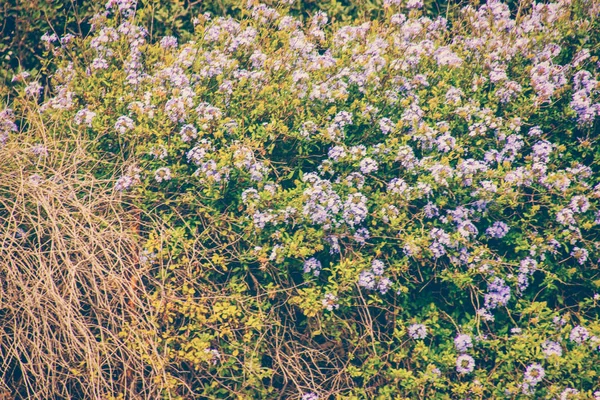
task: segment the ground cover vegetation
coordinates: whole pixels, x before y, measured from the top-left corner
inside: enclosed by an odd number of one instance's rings
[[[587,0],[549,2],[433,4],[416,0],[347,4],[334,2],[254,1],[203,4],[112,0],[99,7],[84,2],[58,7],[64,26],[85,26],[80,32],[38,32],[41,52],[16,57],[22,64],[4,63],[0,123],[0,388],[16,398],[207,399],[600,399],[600,163],[599,2]]]

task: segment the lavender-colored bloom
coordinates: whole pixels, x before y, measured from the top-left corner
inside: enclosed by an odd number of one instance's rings
[[[190,101],[182,97],[175,97],[168,100],[165,105],[164,109],[165,113],[173,123],[179,123],[184,122],[187,117],[186,105],[189,105]]]
[[[108,69],[109,65],[107,60],[105,58],[101,57],[97,57],[92,60],[92,62],[90,68],[95,71],[95,70]]]
[[[367,198],[360,193],[354,193],[350,194],[348,198],[344,204],[343,217],[346,223],[351,226],[354,226],[361,223],[366,217],[368,213],[367,202]]]
[[[258,191],[254,188],[249,188],[243,191],[241,196],[242,198],[242,202],[245,204],[259,200],[259,196]]]
[[[564,316],[560,317],[559,316],[555,316],[553,319],[553,323],[557,326],[555,327],[562,327],[566,325],[567,321],[567,320]]]
[[[467,334],[459,334],[455,337],[454,342],[456,350],[462,353],[462,352],[466,352],[468,349],[473,347],[472,340],[471,336]]]
[[[484,321],[488,321],[488,322],[496,320],[495,319],[495,317],[490,313],[488,309],[484,308],[482,308],[477,310],[476,314],[482,318],[483,318]]]
[[[553,146],[550,142],[543,140],[533,145],[532,150],[533,148],[533,156],[534,160],[544,162],[548,162],[549,155],[551,154]]]
[[[556,356],[561,357],[562,355],[562,349],[559,343],[552,341],[548,340],[541,344],[542,350],[546,358],[553,356]]]
[[[531,128],[530,129],[528,133],[529,136],[537,137],[542,135],[543,133],[543,132],[539,126],[535,126]]]
[[[433,255],[436,259],[441,257],[445,255],[446,254],[446,250],[444,246],[440,243],[438,241],[434,241],[429,247],[429,248]]]
[[[570,340],[578,344],[581,344],[585,342],[589,337],[589,333],[587,329],[581,326],[575,326],[571,331],[569,336]]]
[[[359,276],[358,283],[359,286],[370,290],[374,290],[376,286],[376,278],[374,274],[370,271],[362,271]]]
[[[31,150],[31,153],[39,157],[44,157],[48,156],[48,151],[47,147],[40,143],[38,143],[31,147],[30,152]]]
[[[392,282],[389,278],[385,277],[380,277],[379,281],[377,285],[377,289],[381,294],[385,294],[388,291],[392,284]]]
[[[157,169],[155,173],[155,178],[156,182],[160,183],[164,181],[168,181],[172,179],[172,176],[170,168],[166,167],[162,167],[158,169]]]
[[[40,94],[43,88],[42,84],[41,86],[36,80],[28,85],[27,85],[25,89],[25,93],[28,97],[37,98]]]
[[[409,336],[413,339],[422,339],[426,338],[427,334],[427,330],[425,325],[421,324],[414,324],[408,327],[408,332]]]
[[[528,288],[529,284],[529,278],[527,274],[523,273],[519,273],[517,276],[518,289],[519,293],[522,293]]]
[[[372,270],[374,274],[380,276],[384,273],[385,265],[381,260],[376,259],[372,261]]]
[[[538,265],[537,261],[533,259],[530,257],[526,257],[525,259],[521,260],[519,268],[519,272],[523,274],[533,274],[537,269]]]
[[[428,202],[423,208],[426,218],[432,218],[436,216],[439,216],[439,209],[437,206],[430,202]]]
[[[401,178],[394,178],[388,183],[387,187],[387,191],[391,193],[401,195],[405,195],[410,190],[410,186]]]
[[[561,393],[559,399],[562,400],[568,400],[576,398],[577,397],[573,397],[576,396],[580,393],[579,390],[571,388],[566,388]]]
[[[304,262],[303,270],[305,274],[311,273],[315,276],[319,276],[320,272],[322,268],[322,265],[320,261],[313,257],[311,258],[310,258]]]
[[[454,148],[456,147],[456,139],[452,136],[450,134],[446,133],[446,134],[439,136],[436,141],[438,150],[442,152],[446,153],[450,151]]]
[[[466,238],[468,238],[471,236],[475,236],[478,234],[478,230],[473,223],[467,220],[460,222],[458,226],[457,231],[462,236]]]
[[[506,305],[511,296],[510,293],[510,287],[508,287],[503,279],[496,277],[488,286],[488,293],[484,297],[484,303],[486,309],[493,309],[501,305]]]
[[[197,138],[197,130],[194,126],[190,124],[185,124],[187,125],[183,125],[180,131],[181,140],[185,143],[192,141],[192,140]]]
[[[358,243],[365,244],[366,242],[370,237],[370,233],[368,229],[363,227],[362,227],[358,229],[357,229],[354,235],[354,238]]]
[[[582,265],[587,261],[589,254],[589,252],[584,248],[574,247],[571,253],[570,253],[577,261],[580,265]]]
[[[59,40],[57,35],[54,33],[46,33],[41,36],[40,40],[49,44],[50,43],[51,43],[55,42]]]
[[[362,173],[367,174],[378,171],[378,166],[376,161],[371,158],[364,158],[360,163],[360,168]]]
[[[564,208],[558,212],[556,217],[556,221],[561,224],[566,225],[574,225],[577,223],[576,222],[574,218],[574,214],[572,210],[568,208]]]
[[[341,201],[338,194],[334,192],[329,181],[320,179],[316,174],[307,174],[303,179],[307,182],[313,183],[303,193],[306,199],[303,209],[303,214],[311,220],[315,224],[330,224],[334,218],[342,208]]]
[[[529,364],[524,374],[524,378],[527,383],[531,385],[535,385],[543,379],[545,375],[545,371],[543,367],[539,363]]]
[[[457,67],[461,65],[463,61],[460,57],[453,52],[451,50],[448,46],[443,46],[445,47],[440,47],[436,50],[434,54],[434,58],[439,66],[446,66]],[[409,0],[409,4],[411,1],[415,2],[420,0]]]
[[[275,216],[269,211],[273,210],[269,210],[265,212],[256,211],[253,215],[253,222],[255,226],[259,229],[264,229],[267,223],[272,222]]]
[[[505,223],[500,221],[496,221],[492,226],[487,228],[486,233],[489,236],[495,238],[502,238],[508,233],[509,229],[508,225]]]
[[[322,300],[322,303],[323,307],[329,311],[332,311],[339,308],[338,299],[338,297],[330,293],[327,293]]]
[[[317,394],[310,392],[312,393],[307,393],[303,394],[301,400],[319,400],[319,396]]]
[[[569,207],[573,212],[578,213],[584,213],[589,210],[590,204],[586,196],[578,195],[579,196],[574,196],[571,200]]]
[[[76,114],[74,118],[74,122],[78,125],[84,124],[88,127],[91,127],[93,118],[96,116],[96,113],[91,111],[86,108],[79,110]]]
[[[168,154],[168,153],[167,149],[163,146],[154,146],[149,150],[148,154],[152,156],[155,159],[162,160],[166,158]]]
[[[410,9],[418,9],[422,8],[424,4],[423,1],[424,0],[408,0],[406,4],[406,7]]]
[[[450,88],[446,93],[445,98],[447,102],[454,104],[458,104],[461,100],[463,95],[464,95],[463,91],[455,87],[450,87]]]
[[[160,45],[163,49],[176,48],[178,44],[177,38],[172,36],[166,36],[161,39],[160,44]]]
[[[114,127],[117,132],[121,134],[123,134],[133,129],[134,127],[134,123],[132,119],[126,116],[120,116],[117,120]]]
[[[379,126],[382,133],[387,135],[388,134],[393,131],[393,130],[395,126],[393,122],[388,118],[381,118],[379,121]]]
[[[346,153],[345,149],[341,146],[335,146],[331,148],[330,148],[328,152],[328,157],[334,161],[338,161],[341,158],[345,157],[347,153]]]
[[[133,184],[133,179],[129,176],[126,175],[121,177],[116,181],[115,186],[115,190],[118,191],[123,191],[129,189]]]
[[[466,354],[462,354],[457,357],[456,364],[456,369],[458,373],[463,374],[467,374],[473,372],[475,365],[475,360],[470,355]]]

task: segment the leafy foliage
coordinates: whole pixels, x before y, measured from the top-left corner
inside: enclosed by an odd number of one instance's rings
[[[63,40],[46,35],[44,43],[56,70],[48,97],[35,77],[19,74],[10,92],[15,115],[3,113],[4,144],[21,143],[15,126],[35,139],[48,126],[63,126],[74,142],[85,141],[92,161],[77,170],[112,184],[126,215],[134,217],[140,248],[142,319],[151,329],[123,323],[118,335],[137,338],[128,349],[140,353],[150,342],[157,351],[143,356],[154,383],[150,388],[135,381],[110,393],[116,398],[137,395],[152,398],[378,398],[597,398],[600,349],[599,290],[600,226],[598,35],[598,2],[519,3],[512,9],[498,1],[447,8],[447,17],[430,18],[420,0],[390,1],[354,19],[330,18],[322,12],[304,14],[291,1],[268,5],[250,2],[219,18],[199,13],[176,27],[186,35],[154,35],[151,21],[160,21],[162,29],[180,20],[171,10],[113,0],[91,20],[92,34]],[[46,143],[22,147],[43,161]],[[35,381],[15,381],[35,392]],[[32,121],[31,110],[40,115],[41,121]],[[26,169],[34,174],[41,160]]]

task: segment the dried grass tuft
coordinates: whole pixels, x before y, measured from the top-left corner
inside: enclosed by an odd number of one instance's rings
[[[139,263],[136,213],[127,212],[120,197],[107,182],[95,178],[91,172],[95,162],[88,154],[90,143],[78,138],[74,140],[49,134],[47,128],[40,123],[37,127],[32,125],[16,139],[0,150],[0,382],[0,389],[11,393],[16,398],[40,399],[63,398],[84,398],[103,399],[123,393],[126,398],[158,399],[163,375],[163,356],[153,344],[154,313],[141,282],[147,282],[151,273]],[[44,158],[31,153],[32,144],[41,142],[49,152]],[[35,115],[27,115],[27,121],[36,121]]]

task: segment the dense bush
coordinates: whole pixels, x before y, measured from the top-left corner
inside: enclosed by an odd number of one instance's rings
[[[91,19],[92,34],[88,38],[43,36],[56,71],[47,97],[33,75],[17,74],[9,107],[2,115],[1,171],[14,181],[2,189],[3,257],[23,260],[2,267],[3,283],[24,275],[37,262],[86,270],[85,254],[94,255],[89,265],[105,265],[70,281],[59,272],[38,277],[57,280],[49,314],[68,308],[70,318],[80,324],[80,335],[63,323],[39,324],[40,305],[27,303],[27,295],[45,293],[29,279],[27,284],[2,288],[24,304],[2,311],[3,373],[7,388],[27,397],[47,398],[47,393],[106,398],[344,398],[509,398],[600,399],[600,293],[600,175],[598,51],[600,3],[584,0],[518,4],[512,14],[508,6],[497,1],[448,9],[447,18],[423,16],[421,0],[389,1],[368,19],[332,23],[324,12],[301,20],[288,15],[291,0],[268,6],[251,1],[230,17],[192,16],[188,42],[172,36],[151,37],[144,13],[127,0],[110,0],[107,10]],[[60,341],[84,354],[85,343],[71,341],[79,336],[96,339],[89,360],[55,351],[55,357],[27,358]],[[55,202],[65,195],[64,212],[51,214],[36,206],[51,193]],[[83,227],[93,236],[122,238],[114,249],[100,239],[87,247]],[[116,292],[115,315],[106,316],[111,291]],[[115,286],[97,287],[112,270]],[[71,183],[71,193],[57,191],[62,178]],[[24,335],[29,339],[11,347],[11,341]],[[30,319],[19,319],[20,310],[30,310]],[[141,253],[130,254],[134,237]],[[55,328],[54,341],[42,340]]]
[[[61,36],[68,33],[86,36],[89,32],[90,26],[89,22],[93,15],[104,8],[104,4],[94,0],[61,0],[57,1],[43,0],[6,0],[0,3],[0,79],[7,81],[12,77],[12,71],[18,68],[30,71],[34,70],[49,73],[43,67],[44,47],[39,38],[47,31]],[[137,5],[137,22],[149,28],[149,36],[160,37],[167,35],[176,35],[187,40],[193,31],[192,17],[205,12],[218,16],[226,15],[237,16],[245,3],[238,0],[201,1],[196,0],[140,0]],[[323,9],[331,18],[339,20],[350,20],[357,17],[373,16],[378,14],[381,8],[381,0],[366,0],[357,2],[330,0],[310,0],[295,3],[290,12],[296,15],[307,17]],[[440,12],[443,2],[428,3],[428,9],[432,12]]]

